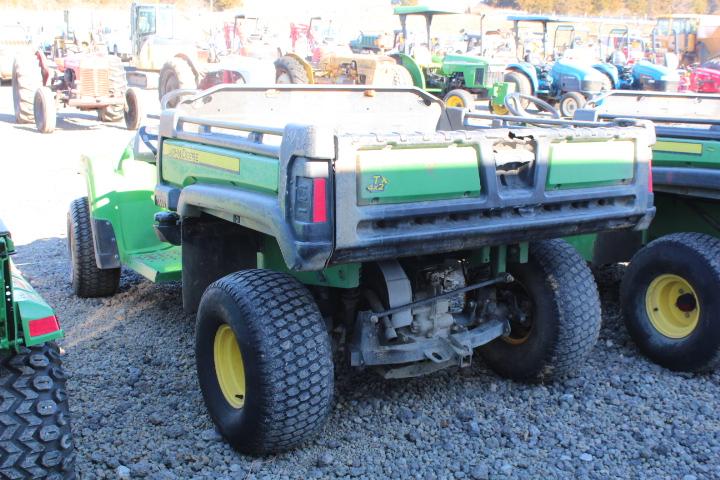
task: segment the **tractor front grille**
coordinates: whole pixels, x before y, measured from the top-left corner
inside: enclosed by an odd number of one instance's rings
[[[81,68],[78,77],[76,81],[77,89],[79,96],[100,97],[109,96],[110,85],[109,82],[108,70],[106,69]]]

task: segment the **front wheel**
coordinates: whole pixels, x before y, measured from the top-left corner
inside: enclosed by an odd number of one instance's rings
[[[447,107],[456,107],[474,110],[475,106],[475,99],[474,95],[467,91],[462,89],[455,89],[448,92],[443,99]]]
[[[498,374],[515,380],[540,380],[560,376],[572,372],[590,352],[598,338],[601,322],[601,313],[599,295],[591,271],[577,251],[565,241],[557,239],[531,243],[528,262],[523,264],[515,263],[508,264],[508,270],[516,281],[498,290],[498,302],[507,306],[511,330],[509,335],[497,339],[479,350],[489,366]]]
[[[561,98],[559,104],[559,109],[562,116],[572,118],[576,110],[584,107],[586,103],[586,99],[581,93],[577,92],[566,92]]]
[[[2,401],[0,405],[0,417],[2,421],[2,441],[0,445],[0,465],[3,478],[75,478],[75,457],[69,416],[68,397],[65,389],[66,377],[62,369],[58,347],[53,341],[41,345],[23,348],[18,352],[4,357],[0,365],[0,388],[2,392]]]
[[[51,133],[55,130],[56,124],[56,106],[54,93],[47,87],[40,87],[35,94],[33,106],[35,126],[40,133]]]
[[[289,449],[311,437],[322,427],[329,413],[333,394],[333,367],[330,340],[322,317],[308,290],[294,278],[284,273],[256,269],[233,273],[211,284],[203,294],[197,314],[196,337],[196,358],[198,379],[205,402],[211,417],[224,437],[239,451],[252,454],[270,453]]]
[[[125,95],[124,118],[127,130],[137,130],[141,124],[143,115],[139,99],[138,91],[133,87],[129,87],[126,92]]]
[[[626,325],[631,336],[641,351],[652,360],[669,369],[681,371],[701,371],[710,370],[720,364],[720,250],[720,240],[712,236],[695,233],[678,233],[665,236],[651,242],[634,256],[624,276],[621,286],[621,303]]]

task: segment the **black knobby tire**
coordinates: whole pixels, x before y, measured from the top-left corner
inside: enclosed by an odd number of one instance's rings
[[[333,395],[333,367],[330,341],[325,324],[313,299],[305,287],[288,274],[256,269],[233,273],[211,284],[204,293],[198,310],[196,332],[196,358],[199,383],[210,415],[225,438],[239,451],[252,454],[272,453],[289,449],[308,439],[322,427],[329,413]],[[243,408],[233,408],[224,396],[215,373],[214,346],[216,332],[224,323],[230,326],[238,342],[244,366],[246,389],[245,402]]]
[[[34,99],[37,89],[42,86],[42,74],[36,55],[26,55],[28,56],[17,57],[14,59],[12,75],[12,88],[15,122],[19,124],[31,124],[35,122],[34,113]]]
[[[54,92],[47,87],[41,87],[36,90],[33,105],[34,119],[37,130],[41,133],[45,134],[54,132],[57,120],[57,109]]]
[[[0,478],[57,478],[70,479],[75,478],[75,456],[69,415],[68,400],[65,388],[66,378],[62,368],[58,348],[54,341],[23,349],[17,353],[11,354],[3,358],[0,367],[0,420],[2,440],[0,444]]]
[[[123,113],[127,130],[137,130],[142,122],[143,118],[143,113],[141,104],[139,98],[140,98],[137,89],[131,87],[127,89],[125,96],[125,104]]]
[[[108,56],[108,69],[109,91],[111,97],[124,99],[128,86],[124,67],[121,60],[116,56]],[[116,105],[109,105],[98,110],[98,117],[103,122],[117,122],[124,118],[124,104],[118,104]]]
[[[71,202],[67,218],[67,237],[70,260],[70,279],[74,293],[79,297],[86,298],[110,296],[117,292],[119,285],[121,268],[101,269],[97,267],[88,201],[87,197],[81,197]]]
[[[503,82],[515,85],[515,93],[519,93],[525,95],[533,95],[531,80],[526,75],[517,71],[509,71],[504,74]],[[527,108],[529,105],[529,101],[521,98],[520,103],[523,108]]]
[[[581,93],[577,92],[566,92],[561,98],[559,104],[559,109],[562,116],[567,117],[572,117],[577,109],[584,107],[587,102],[585,98]]]
[[[655,362],[669,369],[680,371],[708,371],[720,366],[720,267],[720,239],[705,234],[693,233],[675,233],[655,240],[639,251],[632,259],[621,284],[621,302],[625,323],[631,336],[638,346],[641,352]],[[697,324],[683,338],[673,338],[662,333],[651,320],[646,302],[651,283],[663,275],[675,275],[687,281],[696,295],[694,302],[699,311]]]
[[[187,60],[176,56],[164,64],[160,72],[158,90],[159,100],[161,101],[166,94],[176,90],[196,89],[198,84],[195,74]],[[167,107],[172,108],[176,106],[179,100],[176,98],[167,104]]]
[[[565,241],[556,239],[538,242],[530,245],[529,260],[526,264],[508,263],[508,270],[515,278],[518,286],[525,292],[531,303],[530,316],[532,323],[522,340],[512,341],[515,331],[507,338],[500,338],[481,348],[480,352],[490,367],[502,376],[518,380],[542,380],[568,374],[577,368],[596,343],[601,325],[601,311],[598,290],[591,271],[576,250]]]
[[[276,83],[305,84],[309,84],[310,82],[307,72],[301,62],[297,59],[291,56],[285,55],[275,61],[276,75]]]

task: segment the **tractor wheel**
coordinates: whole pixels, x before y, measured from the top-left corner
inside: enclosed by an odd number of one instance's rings
[[[561,98],[559,102],[559,107],[560,113],[563,117],[567,117],[572,118],[576,110],[583,107],[586,103],[586,99],[581,93],[577,92],[566,92]]]
[[[300,62],[295,58],[291,56],[284,56],[275,61],[276,75],[276,83],[281,84],[306,84],[310,83],[306,70]]]
[[[589,353],[598,339],[601,322],[600,300],[596,284],[590,270],[578,252],[567,242],[557,239],[531,243],[528,263],[509,263],[508,270],[517,280],[508,286],[498,290],[498,298],[510,307],[509,311],[511,331],[508,336],[502,337],[481,348],[480,352],[489,366],[500,375],[517,380],[541,380],[567,374],[574,370]]]
[[[0,363],[0,389],[2,393],[2,402],[0,406],[0,416],[2,423],[3,440],[0,444],[0,475],[4,478],[57,478],[70,479],[75,478],[75,456],[69,415],[68,398],[65,388],[66,376],[62,368],[58,346],[53,341],[40,345],[22,348],[19,352],[6,355]]]
[[[47,87],[39,87],[36,92],[34,99],[33,108],[35,124],[37,129],[40,133],[51,133],[55,130],[57,118],[57,112],[55,96],[54,92]]]
[[[601,83],[601,91],[609,91],[613,90],[614,87],[613,82],[609,75],[605,74],[602,75],[603,79]]]
[[[397,64],[383,64],[378,65],[373,76],[373,86],[412,87],[413,87],[412,77],[407,69],[401,65]]]
[[[720,264],[720,239],[708,235],[696,233],[678,233],[665,236],[651,242],[634,256],[624,276],[621,286],[621,303],[627,328],[642,353],[655,362],[669,369],[681,371],[708,371],[720,365]]]
[[[517,71],[509,71],[504,74],[503,82],[515,85],[515,93],[526,95],[531,95],[533,94],[531,81],[527,76]],[[529,107],[529,101],[521,98],[520,103],[523,109]]]
[[[294,278],[284,273],[254,269],[230,274],[211,284],[203,294],[197,315],[196,338],[196,359],[199,382],[206,405],[213,420],[222,434],[234,448],[244,453],[261,454],[287,450],[305,441],[322,427],[330,411],[333,393],[333,367],[330,341],[323,318],[308,290]]]
[[[131,87],[126,90],[125,96],[124,117],[127,130],[137,130],[139,127],[143,119],[143,115],[141,106],[139,102],[139,94],[136,88]]]
[[[462,89],[455,89],[448,92],[444,97],[444,102],[447,107],[456,107],[463,108],[471,110],[475,110],[475,99],[474,95],[467,91]]]
[[[34,113],[33,109],[35,93],[42,85],[42,74],[36,55],[26,55],[28,56],[16,57],[14,60],[12,74],[12,91],[15,119],[15,123],[22,124],[34,123]]]
[[[111,97],[120,98],[124,98],[128,87],[125,70],[120,59],[116,56],[108,56],[108,66],[109,92]],[[109,105],[98,110],[98,116],[100,121],[105,122],[117,122],[123,119],[124,113],[124,105]]]
[[[113,295],[118,290],[121,268],[101,269],[96,266],[95,252],[88,201],[87,197],[81,197],[71,202],[67,218],[67,232],[68,250],[70,258],[70,278],[73,290],[76,295],[83,298],[100,297]]]
[[[509,113],[509,109],[504,105],[498,105],[491,100],[489,100],[488,103],[488,108],[491,113],[497,115],[506,115]]]
[[[393,75],[392,82],[392,86],[403,87],[413,87],[414,85],[412,77],[407,69],[403,66],[399,64],[394,64],[396,65],[391,65],[391,70]]]
[[[162,103],[162,99],[166,94],[176,90],[193,89],[197,89],[197,80],[191,67],[187,61],[182,58],[175,57],[164,64],[160,72],[158,89],[159,99]],[[167,104],[167,108],[174,108],[180,100],[176,98]]]

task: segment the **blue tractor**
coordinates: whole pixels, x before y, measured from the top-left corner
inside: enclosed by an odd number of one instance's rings
[[[600,56],[605,62],[594,64],[595,68],[606,76],[614,89],[633,90],[647,90],[667,92],[677,92],[680,82],[680,75],[674,70],[666,66],[653,63],[645,59],[646,46],[643,38],[631,37],[628,27],[612,28],[607,36],[600,38]]]
[[[511,15],[508,20],[513,21],[515,41],[519,62],[509,64],[506,68],[504,79],[506,83],[514,84],[516,93],[538,97],[551,104],[557,104],[562,115],[571,117],[578,108],[582,108],[588,99],[604,90],[611,88],[605,75],[594,68],[592,62],[587,58],[580,59],[569,56],[563,56],[558,44],[559,36],[570,32],[574,42],[573,27],[567,24],[568,20],[560,17],[540,15]],[[543,58],[538,58],[520,39],[520,23],[533,23],[542,25],[542,45],[540,49]],[[552,45],[552,52],[548,55],[548,24],[558,24],[555,29]],[[568,49],[572,51],[574,45],[570,44]]]

